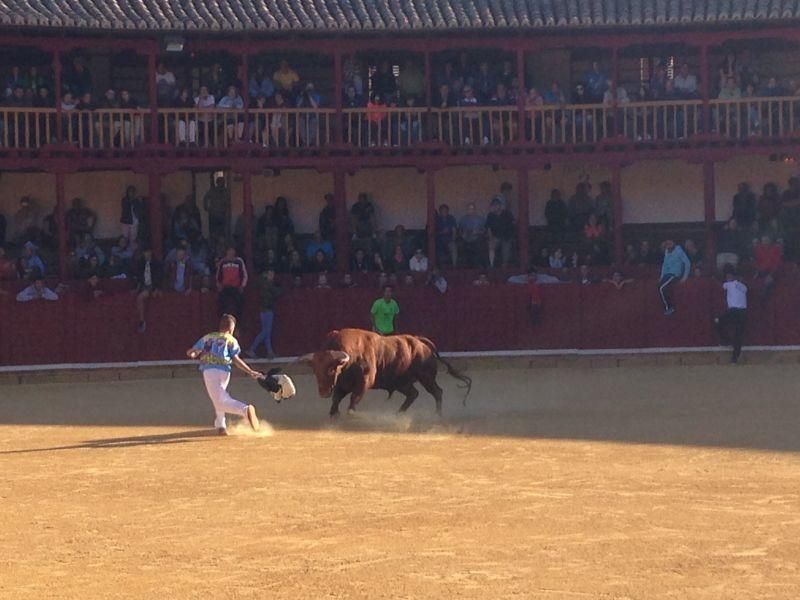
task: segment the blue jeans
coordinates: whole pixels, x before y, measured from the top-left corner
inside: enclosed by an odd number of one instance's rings
[[[265,312],[260,312],[261,330],[254,340],[250,348],[251,352],[255,353],[259,345],[263,343],[269,355],[274,354],[271,340],[274,315],[274,311],[263,311]]]

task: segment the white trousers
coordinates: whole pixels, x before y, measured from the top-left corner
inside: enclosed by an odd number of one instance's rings
[[[217,428],[226,428],[226,413],[242,416],[246,415],[247,405],[231,397],[227,390],[230,380],[231,373],[218,369],[208,369],[202,372],[207,392],[213,404],[216,416],[214,426]]]

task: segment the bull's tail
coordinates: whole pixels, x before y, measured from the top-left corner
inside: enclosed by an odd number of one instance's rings
[[[466,390],[465,394],[462,401],[462,405],[466,405],[466,400],[471,390],[472,380],[471,378],[453,367],[449,362],[440,355],[436,347],[432,341],[426,338],[423,338],[424,341],[432,351],[433,355],[439,362],[443,364],[450,376],[462,382],[461,388]]]

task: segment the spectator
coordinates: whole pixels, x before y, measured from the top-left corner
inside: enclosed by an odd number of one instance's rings
[[[302,259],[300,253],[296,250],[292,250],[283,260],[285,265],[284,270],[294,276],[300,275],[305,271]]]
[[[84,263],[89,260],[93,256],[97,258],[99,264],[102,265],[105,260],[105,252],[97,245],[95,240],[91,234],[84,234],[79,244],[75,247],[74,254],[79,267],[84,267]]]
[[[354,244],[358,248],[367,249],[371,249],[376,234],[377,228],[374,205],[370,202],[367,193],[359,193],[357,201],[351,208],[350,213]]]
[[[662,63],[661,63],[656,66],[653,76],[650,78],[649,94],[651,100],[663,100],[666,95],[666,88],[668,79],[666,66]]]
[[[244,292],[248,279],[248,274],[244,261],[237,256],[235,248],[229,246],[225,252],[225,257],[218,264],[216,278],[218,293],[218,309],[220,314],[230,313],[226,306],[232,301],[235,308],[233,314],[240,323],[244,301]]]
[[[402,272],[408,268],[408,259],[403,247],[399,243],[395,247],[387,266],[387,270],[392,273]]]
[[[371,89],[373,93],[387,99],[392,98],[396,98],[397,90],[397,82],[388,60],[383,60],[376,71],[372,75]]]
[[[388,284],[389,280],[387,274],[384,272],[380,272],[378,278],[377,285],[379,289],[383,290]]]
[[[145,248],[143,252],[142,258],[136,270],[135,274],[137,281],[137,291],[136,303],[139,320],[138,329],[139,334],[146,332],[146,303],[151,297],[156,298],[160,296],[163,282],[163,268],[161,263],[153,257],[153,252],[151,248]]]
[[[754,254],[757,270],[757,278],[763,280],[763,290],[762,299],[764,303],[770,298],[774,289],[776,282],[776,276],[781,264],[783,251],[782,247],[778,244],[773,242],[769,235],[762,235],[760,243],[755,246],[754,250]]]
[[[331,265],[324,251],[320,249],[318,249],[309,261],[308,272],[315,273],[324,273],[331,270]]]
[[[470,202],[467,206],[467,212],[461,219],[459,223],[459,231],[463,245],[465,262],[468,268],[476,268],[482,265],[483,261],[481,255],[483,250],[482,246],[486,230],[485,227],[485,219],[477,213],[475,204]]]
[[[72,59],[71,66],[65,70],[64,83],[64,88],[77,97],[92,91],[92,77],[90,72],[86,67],[83,57],[76,56]]]
[[[101,280],[97,272],[92,272],[87,277],[84,283],[85,284],[82,290],[82,296],[85,301],[93,301],[105,295],[105,290]]]
[[[123,138],[120,141],[120,146],[132,146],[141,139],[142,129],[142,121],[140,116],[132,116],[131,113],[140,108],[139,104],[132,96],[128,90],[123,88],[119,93],[119,109],[125,111],[122,116],[121,121],[115,122],[115,128],[119,131],[121,130]]]
[[[41,229],[39,223],[39,211],[35,201],[28,196],[24,196],[20,199],[19,208],[16,212],[13,219],[15,231],[15,236],[13,240],[16,245],[22,245],[29,241],[37,241],[41,234]]]
[[[424,254],[422,248],[417,248],[413,256],[409,261],[409,270],[413,272],[428,272],[428,259]]]
[[[293,289],[301,289],[305,286],[304,285],[303,279],[301,275],[294,275],[292,279],[292,285]]]
[[[261,328],[258,334],[253,341],[247,354],[251,358],[256,358],[259,346],[263,344],[267,352],[267,357],[272,360],[275,356],[272,344],[272,334],[275,310],[278,298],[282,295],[285,290],[275,282],[275,271],[269,268],[263,272],[259,278],[260,298],[260,318]]]
[[[226,186],[224,177],[217,177],[215,181],[215,185],[206,192],[203,199],[203,206],[208,214],[208,223],[209,235],[213,241],[220,239],[227,240],[229,235],[230,221],[230,210],[231,206],[230,193]]]
[[[126,188],[125,194],[121,200],[121,211],[120,222],[122,226],[122,235],[126,237],[131,247],[135,249],[139,234],[139,227],[143,220],[144,208],[144,203],[142,199],[136,195],[136,188],[131,185]]]
[[[200,212],[195,202],[193,194],[188,194],[185,198],[183,202],[176,207],[173,213],[170,228],[173,240],[189,239],[196,235],[200,235],[202,229]]]
[[[615,85],[614,81],[609,82],[610,86],[604,93],[602,98],[602,102],[605,107],[612,107],[616,103],[617,106],[627,104],[631,101],[628,94],[624,86],[620,85]]]
[[[279,69],[274,72],[273,77],[273,81],[277,89],[291,96],[293,95],[295,88],[300,81],[300,77],[294,69],[289,66],[288,61],[284,59],[279,62]]]
[[[370,270],[376,272],[385,272],[386,270],[383,259],[379,251],[374,251],[372,254],[371,265]]]
[[[588,285],[597,283],[597,279],[593,275],[590,267],[586,264],[580,265],[577,279],[577,283],[581,285]]]
[[[177,114],[178,136],[177,142],[182,146],[187,144],[196,145],[197,141],[197,121],[195,117],[194,109],[196,105],[195,101],[192,97],[189,89],[184,87],[171,103],[172,107],[181,111]]]
[[[609,83],[607,75],[603,72],[598,61],[593,61],[590,71],[584,76],[583,81],[586,87],[591,102],[596,103],[600,103],[609,87]]]
[[[514,218],[510,211],[502,208],[502,203],[498,198],[494,198],[491,203],[490,207],[490,212],[486,220],[486,226],[489,236],[488,244],[489,264],[493,269],[496,265],[497,250],[500,250],[502,267],[508,266],[511,256],[511,250],[514,234]]]
[[[17,294],[16,299],[19,302],[25,302],[41,300],[53,301],[57,301],[59,298],[58,294],[45,286],[44,281],[41,277],[38,277],[33,280],[32,284],[25,288]]]
[[[278,244],[278,233],[275,221],[275,209],[274,205],[266,204],[263,213],[258,219],[256,229],[256,237],[263,248],[274,250],[277,252]]]
[[[374,92],[367,104],[367,113],[368,129],[367,133],[370,146],[383,145],[388,145],[388,128],[387,124],[388,118],[388,114],[385,109],[386,105],[381,94]]]
[[[19,65],[13,65],[11,68],[10,74],[6,80],[5,87],[5,94],[6,98],[11,97],[15,89],[24,89],[29,85],[27,78],[23,73]]]
[[[427,279],[426,285],[432,286],[438,291],[443,294],[447,291],[447,281],[442,275],[438,268],[434,267]]]
[[[425,93],[425,82],[424,73],[414,61],[407,59],[404,64],[396,80],[401,98],[422,98]]]
[[[324,239],[319,231],[316,231],[313,235],[312,241],[307,244],[305,250],[306,260],[312,260],[318,251],[322,251],[326,260],[331,260],[334,254],[331,242]]]
[[[343,71],[343,82],[346,88],[352,88],[358,97],[363,97],[364,91],[361,63],[357,59],[351,56],[344,60],[342,69]]]
[[[625,286],[630,284],[635,281],[631,278],[626,278],[622,272],[618,270],[614,270],[610,278],[603,279],[603,282],[611,285],[617,290],[622,290]]]
[[[545,217],[548,231],[555,234],[560,238],[566,233],[569,221],[569,212],[567,206],[562,197],[560,190],[554,188],[551,191],[550,197],[545,206]]]
[[[336,226],[336,210],[334,194],[328,193],[324,195],[325,205],[320,213],[318,221],[319,228],[319,232],[321,239],[328,242],[332,242],[335,238]]]
[[[244,129],[244,121],[241,112],[244,108],[244,103],[235,86],[228,86],[225,96],[218,101],[217,108],[231,113],[225,118],[226,128],[226,139],[228,143],[241,140]]]
[[[606,235],[606,230],[603,224],[598,221],[598,218],[595,213],[589,213],[588,220],[583,229],[583,235],[586,241],[590,243],[604,239]]]
[[[305,86],[304,90],[298,95],[296,103],[297,108],[306,109],[309,111],[299,116],[299,132],[302,143],[307,147],[315,146],[319,145],[319,124],[317,115],[314,111],[321,106],[321,95],[316,91],[313,82],[308,82]]]
[[[286,147],[292,144],[293,134],[294,129],[287,115],[281,111],[290,108],[286,100],[284,92],[276,91],[273,99],[273,103],[275,110],[270,117],[269,125],[270,129],[271,143],[277,147]]]
[[[458,264],[458,251],[456,242],[457,236],[457,224],[455,218],[451,215],[447,204],[441,204],[435,219],[435,230],[437,255],[441,261],[445,256],[455,268]]]
[[[549,258],[548,264],[551,269],[559,270],[567,267],[567,259],[564,254],[562,248],[557,248]]]
[[[343,108],[362,108],[366,106],[363,96],[359,94],[354,86],[350,85],[345,88],[345,92],[343,100]]]
[[[101,270],[102,277],[108,279],[127,279],[131,271],[130,266],[122,263],[116,256],[111,254]]]
[[[480,61],[478,71],[473,82],[473,87],[480,103],[488,103],[497,86],[497,81],[490,69],[488,61]]]
[[[697,77],[690,73],[690,69],[688,63],[683,63],[678,74],[674,78],[674,85],[675,93],[681,98],[686,99],[690,99],[698,97],[698,86]]]
[[[782,220],[786,227],[794,229],[800,226],[800,178],[794,176],[789,178],[788,183],[788,188],[783,192],[781,200]]]
[[[275,87],[271,79],[266,74],[264,66],[260,64],[256,68],[249,82],[248,89],[249,97],[254,100],[258,97],[271,98],[275,92]]]
[[[175,251],[174,259],[167,262],[166,268],[167,286],[173,291],[187,295],[191,294],[193,287],[193,272],[191,259],[187,254],[186,247],[180,246]]]
[[[741,98],[741,90],[737,85],[734,77],[726,77],[718,95],[718,99],[725,101],[737,100]],[[722,114],[724,115],[725,111],[723,110]]]
[[[613,228],[613,208],[614,200],[611,182],[607,181],[600,182],[600,191],[594,201],[594,208],[593,212],[597,218],[598,222],[604,226],[607,231]]]
[[[342,280],[340,284],[340,289],[349,289],[357,287],[357,286],[353,279],[352,274],[348,272],[343,275]]]
[[[633,244],[627,244],[625,248],[625,252],[623,260],[623,266],[630,266],[642,264],[640,258],[638,251]]]
[[[18,260],[18,269],[19,277],[25,280],[33,281],[38,277],[44,277],[46,271],[44,262],[38,255],[38,248],[34,242],[26,241],[23,247],[22,254]]]
[[[573,231],[579,232],[582,231],[594,209],[594,203],[589,193],[588,182],[581,182],[577,184],[575,192],[569,201],[569,217]]]
[[[317,283],[314,289],[331,289],[331,286],[329,285],[326,273],[322,272],[318,274]]]
[[[461,128],[463,135],[462,143],[465,145],[471,144],[473,139],[477,139],[481,129],[480,125],[481,119],[481,113],[477,110],[466,110],[461,112],[462,123]],[[458,106],[464,108],[476,108],[480,104],[479,100],[475,94],[473,87],[469,85],[465,85],[463,89],[463,94],[461,98],[458,102]],[[488,135],[483,135],[482,142],[485,145],[489,143]]]
[[[74,244],[85,235],[93,233],[97,220],[96,214],[92,211],[84,206],[82,199],[75,197],[72,202],[72,206],[66,213],[65,217],[69,239]]]
[[[731,218],[719,232],[716,241],[717,252],[716,261],[716,268],[720,273],[724,272],[725,267],[729,265],[731,268],[735,269],[739,266],[741,258],[746,251],[746,241],[738,227],[737,221]]]
[[[385,237],[384,242],[384,253],[387,257],[391,257],[397,246],[400,246],[405,259],[402,261],[404,264],[401,270],[405,268],[405,264],[412,254],[415,246],[414,242],[407,233],[405,228],[402,224],[398,224],[393,231],[388,233]]]
[[[491,285],[487,274],[483,272],[479,274],[477,279],[473,280],[472,285],[475,286],[486,286]]]
[[[12,281],[18,279],[19,275],[15,261],[7,257],[5,247],[0,245],[0,281]]]
[[[372,330],[381,335],[391,335],[396,333],[396,318],[400,311],[398,303],[393,298],[393,288],[390,286],[386,286],[383,291],[383,297],[378,299],[373,303],[370,314],[371,314]]]
[[[566,104],[566,98],[558,82],[554,80],[548,90],[543,93],[543,103],[547,105],[556,105],[558,106]]]
[[[714,320],[721,340],[724,345],[728,345],[729,341],[728,328],[733,329],[733,351],[731,359],[731,363],[737,363],[741,353],[747,314],[747,286],[738,279],[733,268],[727,268],[725,272],[725,281],[722,286],[726,296],[726,311]]]
[[[657,253],[653,251],[648,240],[643,240],[640,242],[639,253],[639,264],[643,266],[658,265],[659,259]]]
[[[664,242],[664,250],[665,250],[658,290],[665,310],[664,314],[668,316],[674,313],[675,309],[671,300],[670,288],[676,280],[682,282],[687,279],[691,269],[690,261],[681,247],[675,244],[673,240],[669,239]]]
[[[159,106],[169,106],[176,94],[177,86],[176,76],[169,70],[163,62],[159,62],[157,65],[155,78],[157,94],[157,102]]]
[[[743,182],[738,185],[738,190],[733,199],[732,217],[743,230],[751,230],[756,221],[756,199],[755,195],[751,190],[749,183]]]
[[[351,263],[351,271],[357,273],[367,273],[369,270],[369,264],[366,258],[366,253],[362,248],[358,248],[355,252],[353,259]]]
[[[278,239],[278,247],[279,253],[282,252],[286,253],[290,252],[287,241],[294,236],[295,230],[294,224],[290,216],[288,205],[288,199],[284,196],[277,196],[275,203],[275,207],[273,219]]]

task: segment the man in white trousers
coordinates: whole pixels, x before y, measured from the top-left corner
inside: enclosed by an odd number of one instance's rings
[[[240,345],[233,335],[236,325],[236,319],[233,315],[225,314],[220,319],[219,331],[210,333],[198,340],[191,349],[187,350],[187,357],[200,360],[199,368],[202,373],[207,392],[213,404],[216,416],[214,425],[220,435],[227,435],[226,413],[238,415],[246,418],[254,431],[258,431],[259,423],[254,406],[245,404],[231,397],[227,390],[230,380],[232,364],[254,379],[262,377],[261,373],[250,368],[240,357]]]

